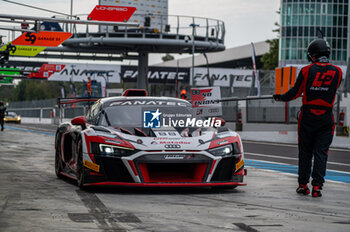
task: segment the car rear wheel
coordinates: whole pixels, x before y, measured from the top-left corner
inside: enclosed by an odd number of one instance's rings
[[[79,188],[84,189],[85,180],[85,169],[83,163],[83,157],[82,146],[82,142],[83,141],[79,140],[78,145],[78,153],[77,170],[77,183]]]
[[[62,166],[61,151],[61,139],[60,134],[56,134],[56,138],[55,157],[55,173],[58,178],[62,178],[62,173],[61,175],[62,170]]]

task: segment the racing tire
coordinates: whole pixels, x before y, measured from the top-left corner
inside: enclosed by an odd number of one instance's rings
[[[85,168],[83,164],[83,159],[82,144],[82,140],[80,139],[78,143],[78,153],[77,170],[77,184],[80,189],[85,189],[86,187],[84,186],[85,182]]]
[[[58,178],[62,178],[64,176],[61,174],[62,170],[62,166],[63,166],[61,158],[61,145],[60,147],[61,142],[61,138],[59,133],[56,133],[56,137],[55,158],[55,173]]]

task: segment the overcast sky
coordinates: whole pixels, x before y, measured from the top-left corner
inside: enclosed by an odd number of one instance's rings
[[[263,41],[267,39],[272,39],[278,37],[271,31],[275,28],[274,23],[279,21],[279,15],[275,12],[279,10],[280,0],[169,0],[169,15],[183,15],[205,17],[219,19],[225,21],[226,31],[226,35],[225,42],[226,48],[229,48],[254,42]],[[57,11],[69,14],[71,0],[10,0],[22,3]],[[16,14],[21,15],[51,17],[53,14],[16,5],[0,0],[0,14]],[[98,0],[73,0],[73,14],[87,14],[98,4]],[[1,35],[9,36],[7,31],[0,31]],[[1,22],[0,25],[7,25]]]

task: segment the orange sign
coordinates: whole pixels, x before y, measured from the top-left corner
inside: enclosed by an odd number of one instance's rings
[[[296,67],[285,67],[281,68],[276,68],[275,71],[275,94],[283,94],[285,93],[291,88],[295,85],[296,73]]]
[[[72,33],[64,32],[45,31],[41,31],[37,33],[33,33],[29,32],[23,34],[17,38],[11,43],[14,45],[21,45],[34,46],[55,47],[59,46],[59,45],[72,36]]]

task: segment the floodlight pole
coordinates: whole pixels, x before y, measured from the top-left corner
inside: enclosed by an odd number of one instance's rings
[[[73,0],[71,0],[70,16],[71,19],[73,19]],[[70,24],[70,31],[72,34],[72,26],[74,25]]]
[[[197,27],[201,26],[199,24],[195,24],[194,17],[193,19],[193,23],[189,25],[192,27],[192,39],[191,37],[192,45],[192,83],[191,83],[193,88],[194,87],[195,87],[194,74],[195,58],[194,60],[195,46],[195,33],[196,35],[195,31],[196,27]]]
[[[137,84],[137,88],[139,89],[143,89],[148,90],[148,53],[146,52],[139,52],[138,65],[138,71]]]
[[[213,85],[210,75],[209,63],[208,58],[206,53],[203,53],[204,56],[206,60],[207,68],[208,85],[210,86],[214,86]]]
[[[192,75],[192,87],[195,87],[194,74],[194,65],[195,61],[194,54],[195,50],[194,37],[194,33],[192,36],[192,71],[191,69]]]

